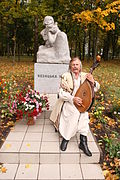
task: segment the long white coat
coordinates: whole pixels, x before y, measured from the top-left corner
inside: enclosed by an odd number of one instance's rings
[[[76,92],[80,85],[80,83],[82,83],[84,82],[86,73],[81,73],[78,79],[77,80],[75,79],[73,73],[72,75],[72,79],[70,79],[70,73],[68,73],[68,72],[63,75],[63,79],[68,83],[70,88],[68,89],[73,89],[71,94],[69,90],[64,91],[66,90],[65,89],[61,87],[59,93],[59,99],[56,104],[51,114],[50,118],[55,124],[56,125],[56,118],[58,120],[59,118],[59,122],[57,120],[57,122],[59,125],[59,131],[62,136],[67,140],[71,140],[69,139],[74,136],[78,130],[82,135],[83,133],[86,137],[89,129],[89,121],[88,112],[80,113],[74,105],[73,102],[73,98]],[[98,90],[100,86],[99,83],[96,82],[96,87],[93,89],[96,91]]]

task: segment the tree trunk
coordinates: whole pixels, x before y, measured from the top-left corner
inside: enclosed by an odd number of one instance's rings
[[[34,29],[34,62],[38,61],[37,60],[37,56],[38,46],[38,16],[35,16],[35,20]]]
[[[85,49],[86,37],[86,32],[84,31],[83,44],[83,54],[82,58],[84,61],[85,57]]]
[[[76,58],[77,54],[77,39],[75,42],[75,53],[74,55]]]
[[[110,34],[111,33],[107,32],[107,35],[104,41],[103,52],[103,56],[101,57],[105,60],[108,60],[108,56],[110,43]]]
[[[70,45],[70,56],[72,56],[73,44],[73,42],[71,42]]]
[[[13,40],[14,44],[13,51],[13,62],[15,62],[16,50],[16,33],[17,29],[16,31],[16,26],[15,24],[14,35]]]
[[[81,61],[81,43],[79,41],[79,47],[78,45],[79,53],[79,57]]]
[[[4,54],[4,48],[3,43],[4,45],[3,39],[4,35],[3,37],[3,30],[4,32],[3,27],[3,21],[1,16],[1,21],[0,25],[1,23],[0,27],[2,36],[1,35],[0,48],[0,56],[3,56]]]
[[[18,61],[20,61],[20,44],[18,42]]]
[[[113,60],[115,56],[115,52],[118,39],[118,35],[116,34],[114,33],[116,32],[113,32],[112,39],[112,58]]]
[[[8,29],[7,36],[7,56],[9,59],[10,53],[10,47],[9,40],[10,42],[9,35],[9,31]]]
[[[98,25],[96,28],[95,36],[94,49],[94,56],[93,57],[95,63],[96,60],[97,53],[98,43]]]
[[[90,55],[91,47],[91,25],[89,25],[89,30],[88,34],[89,38],[88,43],[88,62],[90,60],[91,54]]]
[[[94,58],[94,47],[95,49],[94,45],[95,41],[94,30],[92,35],[93,37],[92,50],[92,58]]]

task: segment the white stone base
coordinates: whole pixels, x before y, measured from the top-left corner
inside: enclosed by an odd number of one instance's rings
[[[60,80],[61,75],[67,71],[68,71],[68,69],[69,65],[65,64],[55,64],[39,63],[35,63],[34,68],[34,89],[39,92],[40,92],[41,95],[41,93],[48,94],[53,94],[58,93],[59,90]]]

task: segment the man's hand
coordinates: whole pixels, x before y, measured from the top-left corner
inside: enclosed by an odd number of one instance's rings
[[[94,79],[92,74],[90,73],[89,72],[86,76],[86,80],[87,79],[94,84]]]
[[[78,97],[74,97],[73,100],[73,101],[76,105],[81,106],[82,104],[82,99]]]

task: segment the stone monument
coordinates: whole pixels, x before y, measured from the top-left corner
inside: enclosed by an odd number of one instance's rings
[[[34,88],[37,92],[38,91],[43,94],[46,94],[51,97],[51,95],[53,95],[52,98],[55,104],[55,99],[53,98],[54,94],[57,98],[57,94],[59,90],[60,78],[61,75],[68,70],[69,66],[70,56],[69,48],[68,44],[67,35],[58,28],[57,22],[54,22],[54,21],[53,17],[49,16],[46,16],[44,19],[43,24],[45,27],[41,32],[42,37],[45,42],[45,45],[40,45],[37,54],[37,63],[35,63],[34,70]]]
[[[43,24],[45,27],[46,28],[41,31],[41,34],[45,42],[45,45],[43,45],[39,46],[39,49],[37,53],[37,62],[43,63],[66,63],[68,64],[70,60],[70,56],[68,43],[67,36],[64,32],[60,31],[60,30],[57,25],[57,22],[54,22],[54,21],[53,17],[49,16],[45,16]]]

